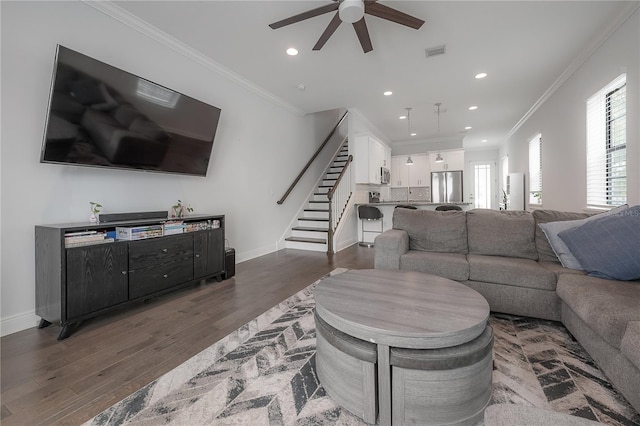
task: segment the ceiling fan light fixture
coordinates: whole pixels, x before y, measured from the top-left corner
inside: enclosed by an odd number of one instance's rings
[[[340,3],[339,10],[339,16],[342,21],[348,23],[354,23],[360,21],[364,17],[365,7],[363,0],[345,0]]]

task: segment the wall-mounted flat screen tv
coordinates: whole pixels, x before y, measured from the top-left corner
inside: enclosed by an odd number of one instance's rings
[[[85,166],[89,166],[206,176],[221,110],[190,97],[62,46],[58,46],[41,155],[41,162]]]

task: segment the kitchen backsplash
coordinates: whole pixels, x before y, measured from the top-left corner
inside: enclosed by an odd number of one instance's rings
[[[380,202],[403,202],[412,201],[431,202],[431,196],[430,187],[402,187],[394,188],[387,186],[363,185],[357,185],[355,196],[356,196],[355,203],[360,204],[369,203],[369,191],[375,191],[380,193]]]
[[[388,198],[385,198],[384,201],[414,201],[431,202],[431,196],[430,187],[410,187],[408,188],[404,187],[402,188],[388,188],[390,189]]]

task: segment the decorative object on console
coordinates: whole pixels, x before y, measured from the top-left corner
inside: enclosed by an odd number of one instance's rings
[[[183,205],[181,200],[178,200],[176,204],[172,206],[172,216],[177,218],[181,218],[185,215],[185,209],[187,213],[191,213],[193,212],[193,208],[189,205],[185,206]]]
[[[98,215],[102,207],[102,205],[96,202],[90,202],[90,208],[92,213],[90,217],[90,222],[98,222]]]

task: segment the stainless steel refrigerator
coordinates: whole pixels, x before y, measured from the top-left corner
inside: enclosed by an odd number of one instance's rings
[[[463,171],[445,171],[441,172],[431,172],[431,194],[433,203],[441,203],[462,202],[463,192]]]

